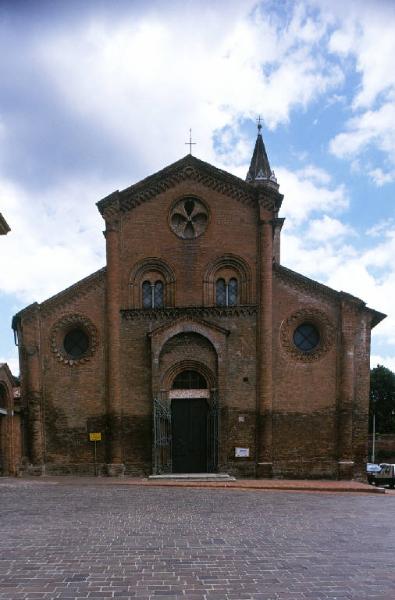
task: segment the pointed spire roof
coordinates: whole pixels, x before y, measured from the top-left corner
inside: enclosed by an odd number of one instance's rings
[[[261,132],[262,127],[260,117],[259,117],[257,126],[258,130],[257,140],[256,141],[254,150],[246,180],[248,183],[257,184],[269,184],[273,187],[278,187],[277,180],[274,173],[271,168],[267,155]]]

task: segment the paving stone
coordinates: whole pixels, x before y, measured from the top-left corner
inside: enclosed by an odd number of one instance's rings
[[[29,482],[16,480],[5,486],[0,478],[0,600],[101,600],[109,598],[120,600],[286,600],[395,600],[395,521],[388,516],[395,513],[395,495],[339,494],[221,489],[111,485],[65,479],[61,484],[38,480]]]

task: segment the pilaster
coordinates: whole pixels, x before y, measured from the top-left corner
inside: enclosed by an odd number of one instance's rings
[[[273,398],[272,341],[273,304],[272,279],[273,249],[273,227],[270,213],[265,210],[261,210],[259,229],[259,297],[257,346],[258,378],[258,397],[257,401],[258,425],[257,477],[272,477],[272,449],[273,443],[272,420]]]
[[[354,466],[353,447],[353,410],[355,398],[355,343],[357,314],[360,302],[356,301],[351,297],[344,296],[341,301],[341,352],[340,385],[337,415],[338,419],[337,427],[338,435],[338,475],[340,479],[347,479],[352,478]]]
[[[44,431],[44,420],[42,396],[40,351],[40,318],[38,305],[33,308],[31,315],[27,315],[26,321],[23,325],[24,333],[22,350],[26,367],[26,374],[25,389],[29,428],[28,432],[29,450],[31,465],[30,471],[34,474],[40,475],[44,473],[45,452]]]
[[[108,429],[108,475],[122,475],[124,471],[122,452],[122,416],[120,370],[120,243],[120,223],[116,214],[106,220],[106,229],[105,233],[107,261],[106,282],[106,315],[107,337],[107,407]]]

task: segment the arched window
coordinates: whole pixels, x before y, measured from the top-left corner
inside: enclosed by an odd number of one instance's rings
[[[237,305],[238,301],[238,283],[237,279],[233,277],[226,282],[225,279],[221,278],[216,281],[216,306],[233,306]]]
[[[178,374],[175,378],[173,382],[172,389],[207,389],[207,383],[205,379],[198,371],[192,370],[184,370]]]
[[[225,280],[221,278],[217,280],[216,285],[216,305],[219,306],[226,306],[226,287]]]
[[[152,308],[152,292],[151,283],[148,281],[144,281],[142,285],[142,300],[143,308]]]
[[[154,283],[148,280],[145,280],[142,285],[142,302],[143,308],[147,309],[158,308],[163,308],[164,304],[164,286],[163,282],[159,280]]]
[[[164,286],[162,281],[156,281],[154,285],[154,308],[162,308],[164,305]]]
[[[232,278],[229,280],[228,287],[228,306],[233,306],[237,304],[238,288],[238,283],[236,278]]]
[[[157,309],[174,306],[175,284],[175,276],[173,271],[170,266],[159,258],[151,257],[153,258],[147,258],[135,264],[130,273],[129,284],[129,307],[133,309]]]

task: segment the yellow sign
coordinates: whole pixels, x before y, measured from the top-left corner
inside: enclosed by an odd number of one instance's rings
[[[92,432],[94,433],[89,433],[89,440],[93,442],[101,441],[102,437],[100,432]]]

